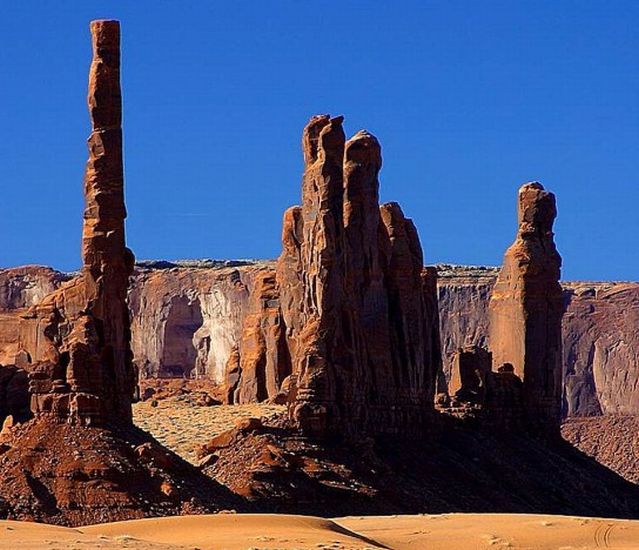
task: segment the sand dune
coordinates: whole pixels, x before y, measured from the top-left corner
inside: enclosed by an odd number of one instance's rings
[[[500,514],[459,514],[352,517],[332,519],[287,515],[222,514],[205,516],[191,516],[138,520],[82,527],[73,529],[25,522],[0,521],[0,550],[47,549],[74,550],[94,548],[101,549],[175,550],[179,549],[222,550],[303,550],[360,550],[371,549],[420,550],[477,550],[482,549],[587,550],[599,548],[639,549],[639,521],[615,520],[559,516]]]

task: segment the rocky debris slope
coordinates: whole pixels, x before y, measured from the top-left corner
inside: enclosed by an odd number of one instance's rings
[[[581,418],[570,418],[562,425],[562,436],[569,442],[584,453],[629,481],[639,485],[639,416],[609,415],[601,417]]]
[[[193,465],[198,465],[205,456],[199,452],[203,441],[234,427],[236,422],[248,417],[264,417],[265,421],[277,414],[283,413],[285,409],[284,405],[259,404],[255,403],[243,405],[224,405],[206,398],[198,391],[174,395],[157,399],[153,398],[134,404],[133,409],[135,425],[149,433],[163,445]]]
[[[192,466],[165,448],[147,434],[133,428],[123,431],[116,431],[94,427],[82,428],[68,424],[59,424],[53,430],[50,423],[40,418],[17,425],[0,437],[0,517],[9,519],[35,521],[73,526],[154,516],[200,513],[208,513],[238,506],[238,499],[216,483],[204,477]]]
[[[491,430],[481,430],[471,422],[442,415],[435,417],[430,437],[422,440],[370,439],[336,445],[325,441],[321,443],[293,435],[288,429],[286,415],[264,419],[246,419],[213,436],[200,450],[202,471],[251,504],[253,510],[260,511],[318,514],[330,507],[335,514],[369,514],[467,512],[553,513],[605,517],[636,517],[639,504],[639,488],[561,440],[545,445],[534,439],[509,435],[505,437]],[[213,407],[214,414],[221,408]]]

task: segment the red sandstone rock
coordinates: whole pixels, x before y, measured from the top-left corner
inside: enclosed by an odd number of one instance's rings
[[[432,407],[438,346],[433,339],[438,333],[436,309],[430,310],[435,302],[435,285],[423,283],[421,249],[414,227],[395,204],[378,206],[378,173],[381,167],[381,155],[378,141],[367,132],[360,132],[346,142],[342,126],[342,117],[333,118],[323,115],[312,118],[302,134],[305,168],[302,187],[302,206],[288,210],[284,216],[283,249],[277,269],[281,306],[292,358],[290,418],[306,433],[313,435],[418,432]]]
[[[89,154],[84,183],[85,206],[82,245],[83,268],[81,275],[45,298],[25,319],[23,334],[24,347],[35,351],[30,376],[31,407],[34,414],[47,414],[67,421],[90,424],[114,421],[131,423],[131,404],[135,383],[130,346],[129,316],[126,301],[128,279],[133,267],[133,254],[125,247],[124,222],[126,214],[124,203],[122,148],[120,77],[119,23],[112,21],[96,21],[91,24],[93,43],[93,60],[90,68],[88,102],[93,130],[88,140]]]
[[[279,290],[276,283],[275,273],[269,269],[264,269],[256,275],[249,301],[247,313],[243,323],[242,334],[239,344],[228,365],[227,379],[228,399],[230,403],[243,403],[260,402],[278,394],[283,381],[291,372],[290,359],[284,323],[279,305]]]
[[[561,322],[564,309],[562,290],[559,283],[561,260],[554,243],[552,229],[556,214],[555,197],[538,183],[527,183],[519,190],[518,207],[519,228],[516,239],[504,256],[504,263],[492,292],[489,309],[490,315],[490,343],[495,366],[512,363],[515,372],[523,381],[523,402],[527,425],[532,428],[558,432],[561,416],[562,372]]]

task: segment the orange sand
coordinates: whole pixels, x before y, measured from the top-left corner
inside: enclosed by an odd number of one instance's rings
[[[585,550],[600,548],[639,549],[639,521],[612,520],[558,516],[494,514],[462,514],[353,517],[332,519],[286,515],[221,514],[205,516],[190,516],[127,521],[72,529],[25,522],[0,521],[0,550],[45,549],[53,550],[106,549],[175,550],[179,549],[222,550],[303,550],[358,550],[382,548],[400,550],[480,550],[484,549]]]

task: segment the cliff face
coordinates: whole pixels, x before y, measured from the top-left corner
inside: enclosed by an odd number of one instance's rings
[[[565,283],[564,295],[568,305],[563,325],[564,366],[565,370],[565,413],[569,415],[589,416],[604,413],[639,414],[639,283]]]
[[[64,282],[71,277],[47,267],[37,266],[24,266],[10,269],[0,269],[0,365],[11,365],[23,363],[26,359],[20,352],[19,340],[20,328],[20,314],[28,308],[36,305],[46,296],[58,288]]]
[[[563,416],[590,416],[602,414],[639,414],[639,288],[639,283],[562,282],[564,301],[566,308],[562,324],[564,380],[564,395]],[[488,304],[498,270],[491,268],[471,268],[459,266],[441,266],[438,288],[445,379],[450,379],[453,354],[458,348],[475,344],[488,346]]]
[[[0,311],[8,311],[22,309],[36,305],[46,296],[58,288],[64,282],[72,277],[56,271],[52,268],[34,265],[5,269],[0,269]]]
[[[218,383],[223,383],[226,364],[233,349],[241,338],[243,322],[256,269],[252,266],[201,268],[176,266],[162,269],[145,268],[136,270],[129,292],[129,300],[132,322],[132,346],[135,362],[143,377],[207,377]]]
[[[190,376],[224,382],[225,366],[239,346],[256,274],[264,270],[275,272],[275,262],[221,262],[217,265],[193,262],[157,262],[137,267],[129,291],[134,362],[141,368],[141,376]],[[639,414],[639,333],[639,283],[562,282],[567,307],[563,321],[564,390],[564,415],[589,416],[605,413]],[[488,267],[445,266],[438,266],[438,292],[444,377],[438,381],[438,392],[444,389],[450,376],[454,353],[460,348],[488,344],[488,301],[499,269]],[[20,315],[42,295],[68,280],[69,276],[47,268],[31,266],[0,271],[0,296],[13,296],[9,307],[0,308],[0,364],[15,364]]]
[[[438,381],[438,391],[447,391],[447,381],[451,378],[454,353],[461,348],[469,348],[473,346],[488,348],[488,306],[491,292],[500,269],[491,267],[471,267],[443,265],[438,267],[438,299],[440,316],[443,375]]]

